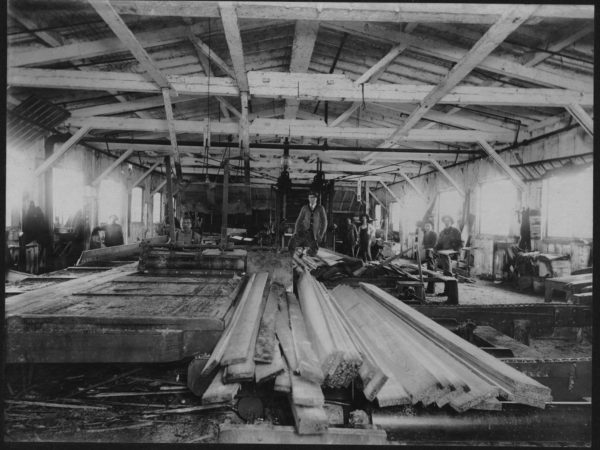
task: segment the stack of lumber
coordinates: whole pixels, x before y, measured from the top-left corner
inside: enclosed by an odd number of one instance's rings
[[[277,293],[273,290],[267,289],[268,273],[262,272],[250,276],[229,323],[215,347],[211,356],[200,372],[199,376],[208,376],[219,366],[219,370],[208,389],[201,395],[204,404],[232,401],[241,387],[240,382],[256,380],[262,381],[274,377],[283,370],[280,354],[276,350],[273,328],[273,311],[277,304]],[[188,373],[188,386],[194,391],[196,377],[191,363]],[[254,359],[258,351],[258,362]],[[260,344],[257,349],[257,340]],[[263,320],[264,309],[266,313]],[[270,298],[266,298],[268,292]]]
[[[376,398],[380,407],[408,404],[436,405],[440,407],[448,405],[460,413],[469,409],[499,409],[498,398],[542,408],[551,400],[550,389],[476,347],[374,285],[361,283],[359,289],[343,285],[338,286],[330,293],[335,305],[341,311],[353,338],[359,341],[359,347],[365,360],[365,369],[359,374],[364,387],[371,381],[367,375],[368,369],[381,371],[388,378],[373,390],[364,392],[368,399]]]
[[[324,407],[325,401],[321,387],[325,378],[309,338],[300,304],[293,293],[285,293],[279,285],[273,284],[267,289],[267,273],[259,273],[250,276],[229,323],[208,361],[200,370],[191,363],[188,372],[188,385],[197,395],[201,395],[203,404],[207,405],[233,401],[243,382],[253,382],[257,384],[273,381],[273,390],[288,395],[298,434],[313,434],[324,433],[328,427],[329,420]],[[216,370],[216,374],[205,392],[199,378],[211,375]]]
[[[363,266],[362,260],[338,253],[326,249],[320,248],[315,256],[310,256],[304,253],[302,256],[294,255],[294,260],[296,264],[304,270],[308,271],[316,278],[323,281],[328,280],[334,280],[347,277],[352,276],[355,271]]]
[[[306,271],[299,271],[297,287],[300,304],[306,325],[307,334],[316,352],[319,365],[325,376],[323,384],[328,387],[334,388],[347,387],[358,374],[363,361],[359,351],[344,325],[343,321],[333,304],[328,292],[322,284],[318,282]]]

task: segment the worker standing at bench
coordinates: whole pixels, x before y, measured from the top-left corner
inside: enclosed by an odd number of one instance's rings
[[[326,212],[323,206],[317,203],[318,196],[316,192],[312,191],[308,194],[309,204],[303,206],[296,221],[295,226],[294,234],[290,240],[288,248],[293,256],[297,247],[304,246],[310,249],[306,252],[311,256],[316,255],[319,247],[319,242],[321,242],[325,234],[327,227],[327,219]]]
[[[463,244],[460,231],[456,228],[452,226],[454,222],[453,218],[448,215],[444,215],[441,219],[445,226],[445,228],[439,233],[437,242],[435,248],[438,258],[438,264],[443,270],[445,275],[452,276],[452,270],[451,259],[457,255]],[[437,295],[448,296],[448,283],[445,283],[444,292]]]
[[[437,243],[438,234],[433,230],[433,225],[431,221],[426,220],[423,225],[424,234],[422,243],[424,251],[424,258],[427,265],[427,269],[431,270],[435,270],[436,266],[436,260],[434,252],[434,249]],[[429,282],[427,286],[426,293],[433,294],[434,292],[434,282]]]
[[[192,230],[192,218],[186,215],[182,221],[182,230],[176,230],[175,235],[175,243],[180,245],[201,244],[201,235],[198,233]]]

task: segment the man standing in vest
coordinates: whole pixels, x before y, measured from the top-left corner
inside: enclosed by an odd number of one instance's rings
[[[309,247],[307,254],[311,256],[316,255],[319,247],[318,243],[322,241],[327,228],[327,219],[325,210],[322,205],[317,204],[317,192],[310,191],[308,196],[309,204],[303,206],[296,221],[294,234],[290,240],[288,248],[293,255],[297,247]]]

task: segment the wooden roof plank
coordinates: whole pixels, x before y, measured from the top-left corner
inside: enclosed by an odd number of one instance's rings
[[[155,63],[133,33],[125,23],[111,4],[109,0],[90,0],[90,4],[102,18],[117,36],[131,52],[161,89],[162,88],[170,88],[170,83],[157,67]]]
[[[487,31],[471,49],[449,72],[439,84],[423,99],[418,107],[411,113],[402,126],[397,129],[390,137],[393,142],[398,135],[407,132],[441,99],[456,86],[517,28],[529,17],[538,6],[534,5],[521,5],[509,10],[493,25]]]

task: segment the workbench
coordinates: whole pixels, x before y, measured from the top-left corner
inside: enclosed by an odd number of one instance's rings
[[[571,297],[575,294],[578,294],[591,287],[593,282],[593,273],[585,273],[587,274],[574,275],[555,278],[545,278],[545,302],[551,302],[555,291],[563,292],[565,295],[565,301],[571,301]]]

